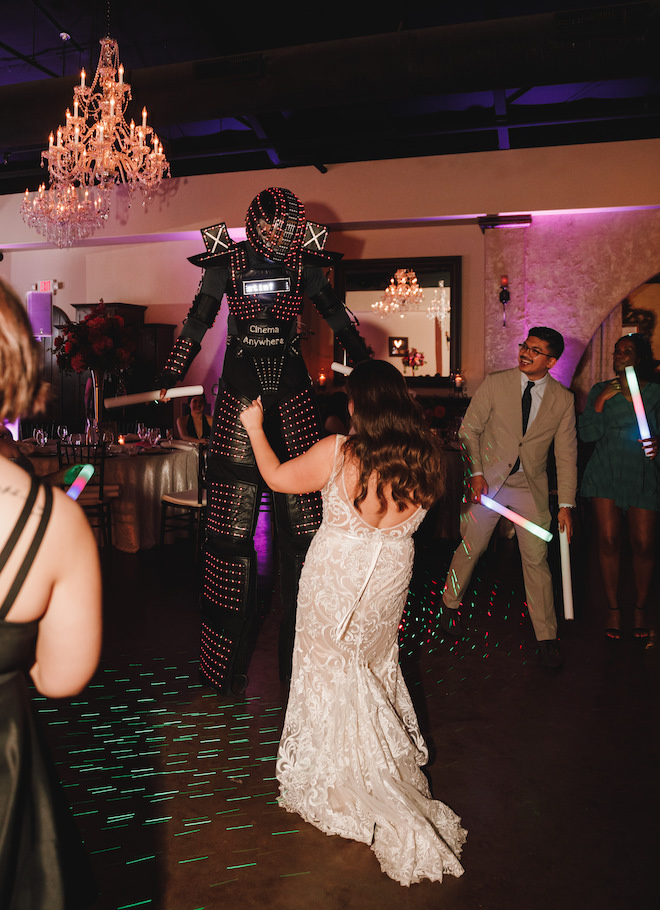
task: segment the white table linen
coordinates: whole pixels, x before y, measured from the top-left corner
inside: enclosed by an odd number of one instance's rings
[[[191,445],[184,448],[177,447],[158,454],[123,454],[106,457],[104,484],[119,486],[119,497],[113,501],[113,544],[121,551],[132,553],[152,547],[159,542],[161,498],[165,493],[197,487],[198,453],[196,446]],[[45,476],[58,470],[57,456],[44,457],[31,455],[30,459],[38,476]]]

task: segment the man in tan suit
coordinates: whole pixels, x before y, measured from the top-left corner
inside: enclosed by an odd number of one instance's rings
[[[470,506],[461,518],[463,538],[452,559],[443,594],[442,627],[447,634],[460,637],[462,630],[458,607],[479,558],[485,550],[500,515],[481,504],[481,495],[485,494],[546,529],[550,526],[548,478],[546,469],[549,449],[553,442],[557,473],[560,528],[565,528],[570,541],[577,483],[577,449],[573,395],[548,374],[565,349],[561,333],[546,327],[530,329],[527,340],[521,344],[517,368],[490,374],[476,392],[467,410],[459,433],[469,472],[467,495]],[[547,544],[538,537],[516,525],[529,613],[538,643],[541,665],[560,668],[563,660],[557,641],[557,627],[551,574],[547,562]]]

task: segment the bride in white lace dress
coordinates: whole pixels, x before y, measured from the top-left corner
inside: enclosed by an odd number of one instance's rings
[[[385,873],[405,886],[425,878],[440,881],[445,873],[459,876],[464,872],[458,858],[466,836],[459,817],[443,803],[432,798],[422,769],[429,757],[398,662],[398,631],[412,571],[414,546],[411,536],[442,491],[442,458],[398,370],[384,361],[367,361],[357,366],[347,381],[354,435],[325,437],[301,457],[280,464],[265,438],[260,400],[241,414],[263,478],[275,491],[299,493],[322,489],[324,509],[323,522],[308,551],[300,581],[291,687],[277,763],[281,805],[324,831],[370,844]]]

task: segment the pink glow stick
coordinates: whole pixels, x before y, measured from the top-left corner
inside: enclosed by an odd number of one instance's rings
[[[66,492],[66,495],[75,500],[76,500],[94,473],[94,467],[90,464],[84,464],[76,478]]]
[[[481,498],[481,503],[488,508],[496,512],[529,531],[538,537],[548,542],[552,539],[552,534],[528,519],[500,504],[482,493]]]
[[[636,415],[641,439],[644,440],[651,438],[649,427],[635,370],[631,365],[625,368],[626,377],[631,395],[634,409]]]

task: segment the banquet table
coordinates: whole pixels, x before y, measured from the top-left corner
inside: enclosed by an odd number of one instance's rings
[[[130,553],[152,547],[159,542],[161,497],[168,492],[196,488],[198,472],[198,451],[196,446],[180,443],[174,448],[155,447],[153,451],[128,447],[119,454],[106,455],[104,484],[119,486],[119,497],[113,501],[113,543],[119,550]],[[37,475],[43,477],[58,470],[58,455],[47,451],[42,453],[35,451],[28,455]]]

